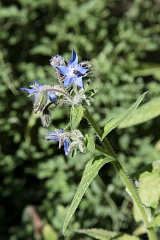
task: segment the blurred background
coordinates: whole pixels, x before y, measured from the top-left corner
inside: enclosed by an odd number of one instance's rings
[[[0,125],[0,240],[43,240],[42,231],[43,225],[50,224],[55,234],[55,239],[66,239],[87,240],[91,238],[75,232],[78,228],[101,228],[116,231],[132,233],[138,225],[133,219],[131,199],[124,190],[123,184],[110,164],[102,168],[98,176],[87,191],[67,230],[65,238],[62,233],[62,229],[64,218],[81,178],[86,162],[93,157],[91,153],[77,155],[73,158],[65,158],[63,151],[59,150],[57,144],[49,143],[44,140],[44,131],[51,131],[64,126],[68,121],[68,106],[60,106],[52,110],[53,118],[53,125],[46,129],[42,128],[38,113],[34,114],[32,108],[32,99],[27,97],[26,93],[19,90],[20,87],[28,87],[35,80],[42,84],[56,84],[56,77],[53,69],[48,62],[53,55],[60,54],[69,61],[73,47],[81,60],[90,60],[93,66],[93,73],[90,86],[99,90],[95,98],[94,104],[90,108],[94,118],[101,127],[112,117],[131,105],[139,95],[148,90],[144,103],[160,95],[160,0],[154,0],[76,0],[35,0],[1,0],[0,7]],[[153,161],[160,159],[160,117],[130,128],[114,130],[109,136],[109,140],[129,174]],[[83,134],[89,126],[84,120],[81,125]],[[141,239],[147,239],[145,233]]]

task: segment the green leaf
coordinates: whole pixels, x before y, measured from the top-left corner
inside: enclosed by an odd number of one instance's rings
[[[96,239],[101,240],[113,240],[111,239],[116,240],[138,240],[140,239],[134,236],[131,236],[127,234],[121,234],[114,232],[109,231],[102,229],[79,229],[81,230],[77,230],[76,232],[83,233]]]
[[[158,97],[143,105],[138,109],[136,110],[134,114],[125,121],[119,125],[119,128],[125,128],[142,123],[152,119],[160,115],[160,98]]]
[[[134,76],[149,76],[151,75],[156,76],[160,76],[160,65],[156,64],[158,65],[154,64],[155,65],[151,64],[142,64],[140,69],[136,69],[132,72]]]
[[[53,228],[52,229],[51,225],[47,224],[45,225],[44,226],[42,232],[42,233],[44,240],[58,240],[58,238],[57,234]]]
[[[160,186],[160,160],[158,160],[147,166],[133,175],[136,179],[138,183],[138,191],[142,202],[145,206],[154,208],[155,209],[157,208],[159,200],[160,200],[160,191],[157,191],[157,186]]]
[[[95,178],[101,168],[104,164],[113,161],[103,156],[99,156],[94,159],[90,160],[86,165],[81,181],[79,185],[76,193],[67,213],[66,217],[64,221],[63,230],[64,235],[65,233],[66,227],[67,227],[70,220],[77,208],[85,192],[94,178]]]
[[[140,199],[141,197],[142,201],[146,206],[151,207],[156,209],[157,208],[160,197],[160,191],[157,191],[157,186],[160,186],[160,175],[157,173],[151,173],[145,172],[144,175],[143,173],[139,179],[140,183],[139,188]]]
[[[70,121],[71,129],[74,130],[76,129],[82,119],[83,115],[83,108],[81,105],[77,107],[72,106],[70,114]]]
[[[130,108],[126,110],[122,113],[116,117],[107,122],[104,128],[104,132],[102,136],[102,138],[103,140],[105,136],[115,128],[122,122],[130,116],[135,110],[139,105],[144,97],[146,93],[145,93],[141,95],[137,100]]]
[[[51,47],[47,46],[43,44],[44,45],[40,45],[36,46],[30,50],[30,53],[33,55],[39,55],[50,56],[51,51]]]
[[[160,227],[160,214],[158,214],[154,219],[151,223],[150,221],[149,227]]]
[[[118,235],[117,234],[116,232],[109,231],[102,229],[98,229],[95,228],[91,229],[82,229],[76,230],[76,232],[85,234],[92,237],[96,239],[103,240],[109,240],[114,237]]]
[[[95,150],[95,145],[93,139],[87,134],[85,135],[86,141],[86,145],[87,149],[91,151],[93,154]]]
[[[139,240],[139,238],[135,236],[132,236],[127,234],[123,234],[118,236],[114,238],[113,239],[113,240]],[[112,240],[112,239],[111,239],[111,240]]]
[[[142,217],[141,213],[139,209],[135,203],[133,206],[133,212],[134,220],[137,222],[139,222],[143,220]]]

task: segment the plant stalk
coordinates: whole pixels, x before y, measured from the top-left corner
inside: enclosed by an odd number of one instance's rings
[[[88,110],[89,109],[85,109],[84,114],[84,116],[88,121],[94,129],[95,131],[102,143],[106,152],[106,156],[107,154],[113,157],[115,161],[113,161],[111,162],[114,167],[123,181],[129,192],[133,200],[137,206],[141,214],[143,221],[144,222],[148,233],[149,239],[150,240],[156,240],[156,237],[155,232],[153,226],[152,228],[148,228],[149,224],[148,216],[146,212],[146,210],[140,198],[136,189],[136,188],[128,175],[123,168],[111,146],[106,137],[102,140],[102,135],[103,133],[97,124],[96,124]],[[104,150],[102,152],[104,155]],[[97,149],[100,150],[100,149],[101,148]]]

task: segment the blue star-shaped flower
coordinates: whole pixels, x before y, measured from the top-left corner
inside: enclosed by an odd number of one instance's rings
[[[60,149],[63,144],[64,147],[65,156],[66,155],[70,154],[69,153],[69,148],[70,144],[69,139],[66,138],[64,133],[63,130],[64,129],[57,130],[59,129],[55,130],[55,132],[48,132],[48,135],[50,136],[46,137],[47,142],[48,141],[53,140],[59,142],[59,147]]]
[[[47,85],[42,85],[35,81],[34,80],[34,85],[29,86],[32,88],[20,88],[20,89],[25,91],[30,94],[28,95],[30,96],[34,95],[34,99],[35,101],[39,93],[46,90],[47,92],[48,98],[51,102],[55,102],[56,100],[56,96],[53,92],[49,92],[47,91],[47,87],[50,87]]]
[[[78,63],[78,57],[74,50],[72,50],[72,56],[68,63],[68,66],[56,66],[56,67],[60,72],[61,74],[65,76],[64,83],[64,85],[65,87],[70,86],[74,83],[73,82],[75,83],[82,88],[84,88],[83,86],[82,77],[84,76],[88,69],[88,67],[83,67],[79,64]]]

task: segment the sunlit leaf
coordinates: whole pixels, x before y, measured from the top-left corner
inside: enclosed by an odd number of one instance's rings
[[[42,233],[44,240],[58,240],[58,238],[57,234],[54,229],[53,229],[51,225],[47,224],[45,225],[44,226],[42,232]]]
[[[146,93],[145,93],[141,95],[137,100],[130,108],[126,110],[122,113],[116,117],[107,122],[104,128],[104,132],[102,136],[102,139],[110,132],[115,128],[122,122],[130,116],[135,110],[139,105],[143,99]]]
[[[144,168],[132,175],[132,178],[136,180],[139,195],[143,204],[147,207],[148,207],[148,214],[151,215],[151,209],[156,209],[160,200],[160,192],[158,189],[157,191],[157,186],[160,186],[160,160],[158,161],[156,161],[151,164],[148,165]],[[137,208],[134,205],[134,217],[137,222],[141,220],[141,217]]]
[[[160,227],[160,215],[159,213],[151,223],[150,221],[149,227]]]
[[[146,167],[142,170],[133,175],[136,179],[138,183],[138,189],[140,197],[144,205],[148,207],[156,208],[158,204],[160,197],[160,191],[157,191],[157,186],[160,186],[160,161],[156,161]]]
[[[127,234],[123,234],[121,235],[120,235],[114,238],[114,240],[139,240],[139,238],[135,236],[131,236]],[[112,240],[112,239],[111,238],[111,240]]]
[[[77,208],[85,192],[94,178],[95,178],[101,168],[105,163],[113,161],[110,159],[105,157],[99,156],[94,159],[90,160],[86,165],[81,181],[78,187],[77,191],[71,204],[69,208],[64,222],[63,229],[63,233],[65,233],[66,227],[67,227],[70,220]]]
[[[137,69],[133,71],[133,75],[136,76],[148,76],[152,75],[154,76],[159,75],[160,77],[160,65],[156,64],[158,65],[154,64],[155,65],[151,64],[143,64],[140,69]]]
[[[83,108],[81,105],[77,107],[72,106],[70,114],[70,121],[71,129],[73,130],[77,128],[79,124],[82,119],[83,115]]]
[[[51,47],[44,45],[40,45],[33,47],[30,51],[31,55],[39,55],[50,56],[51,48]]]
[[[94,138],[91,138],[87,133],[85,137],[86,137],[86,143],[87,141],[86,145],[88,146],[86,146],[88,150],[90,150],[92,152],[96,151],[95,150],[95,145],[93,139]]]
[[[127,234],[121,234],[114,232],[109,231],[102,229],[79,229],[81,230],[77,230],[77,232],[85,234],[99,240],[113,240],[111,239],[118,240],[139,240],[139,238],[134,236],[131,236]]]
[[[126,128],[135,125],[140,124],[147,121],[152,119],[160,115],[160,98],[156,98],[138,108],[133,114],[133,115],[126,120],[118,126],[120,127],[118,128]]]
[[[115,232],[109,231],[102,229],[98,229],[95,228],[91,229],[80,229],[75,232],[77,232],[85,234],[92,237],[96,239],[103,240],[110,240],[112,238],[117,236],[117,233]]]

